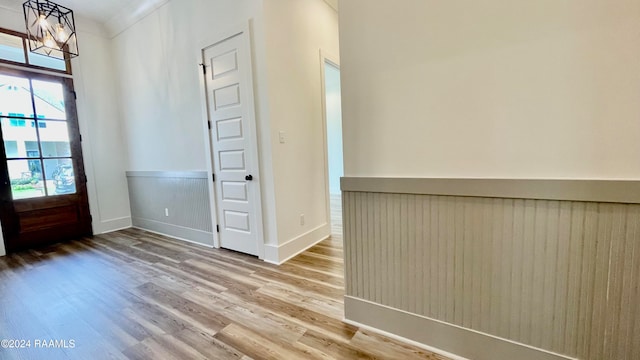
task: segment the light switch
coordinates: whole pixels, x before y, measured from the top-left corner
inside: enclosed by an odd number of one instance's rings
[[[282,145],[283,144],[286,142],[286,136],[285,138],[286,133],[284,131],[280,131],[279,134],[279,141]]]

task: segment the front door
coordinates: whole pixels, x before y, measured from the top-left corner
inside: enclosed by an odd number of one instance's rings
[[[68,78],[0,68],[0,111],[2,146],[0,153],[0,218],[7,251],[13,251],[52,243],[62,240],[91,234],[91,218],[89,209],[72,80]]]
[[[210,135],[214,167],[220,246],[228,249],[259,256],[259,245],[262,223],[260,215],[260,201],[256,131],[253,104],[250,54],[248,50],[247,34],[243,32],[209,47],[203,50],[206,80],[207,100],[210,124]]]

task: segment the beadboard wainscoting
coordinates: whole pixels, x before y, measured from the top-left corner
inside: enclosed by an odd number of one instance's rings
[[[346,279],[345,320],[376,328],[471,359],[636,359],[640,351],[640,237],[640,181],[437,179],[342,178]]]
[[[213,229],[209,199],[208,184],[208,177],[206,172],[168,172],[146,171],[129,171],[127,175],[133,225],[134,227],[158,233],[176,238],[209,246],[213,246]]]

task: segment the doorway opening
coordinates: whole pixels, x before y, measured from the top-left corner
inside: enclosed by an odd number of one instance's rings
[[[325,57],[323,57],[324,106],[325,120],[327,163],[327,176],[330,217],[332,226],[332,235],[342,235],[342,208],[340,184],[340,178],[344,175],[343,154],[342,120],[340,70],[339,65],[335,62]]]

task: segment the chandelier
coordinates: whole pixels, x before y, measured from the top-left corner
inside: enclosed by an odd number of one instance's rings
[[[76,30],[74,18],[72,10],[47,0],[28,0],[23,5],[26,29],[30,52],[65,60],[79,55],[78,48]]]

